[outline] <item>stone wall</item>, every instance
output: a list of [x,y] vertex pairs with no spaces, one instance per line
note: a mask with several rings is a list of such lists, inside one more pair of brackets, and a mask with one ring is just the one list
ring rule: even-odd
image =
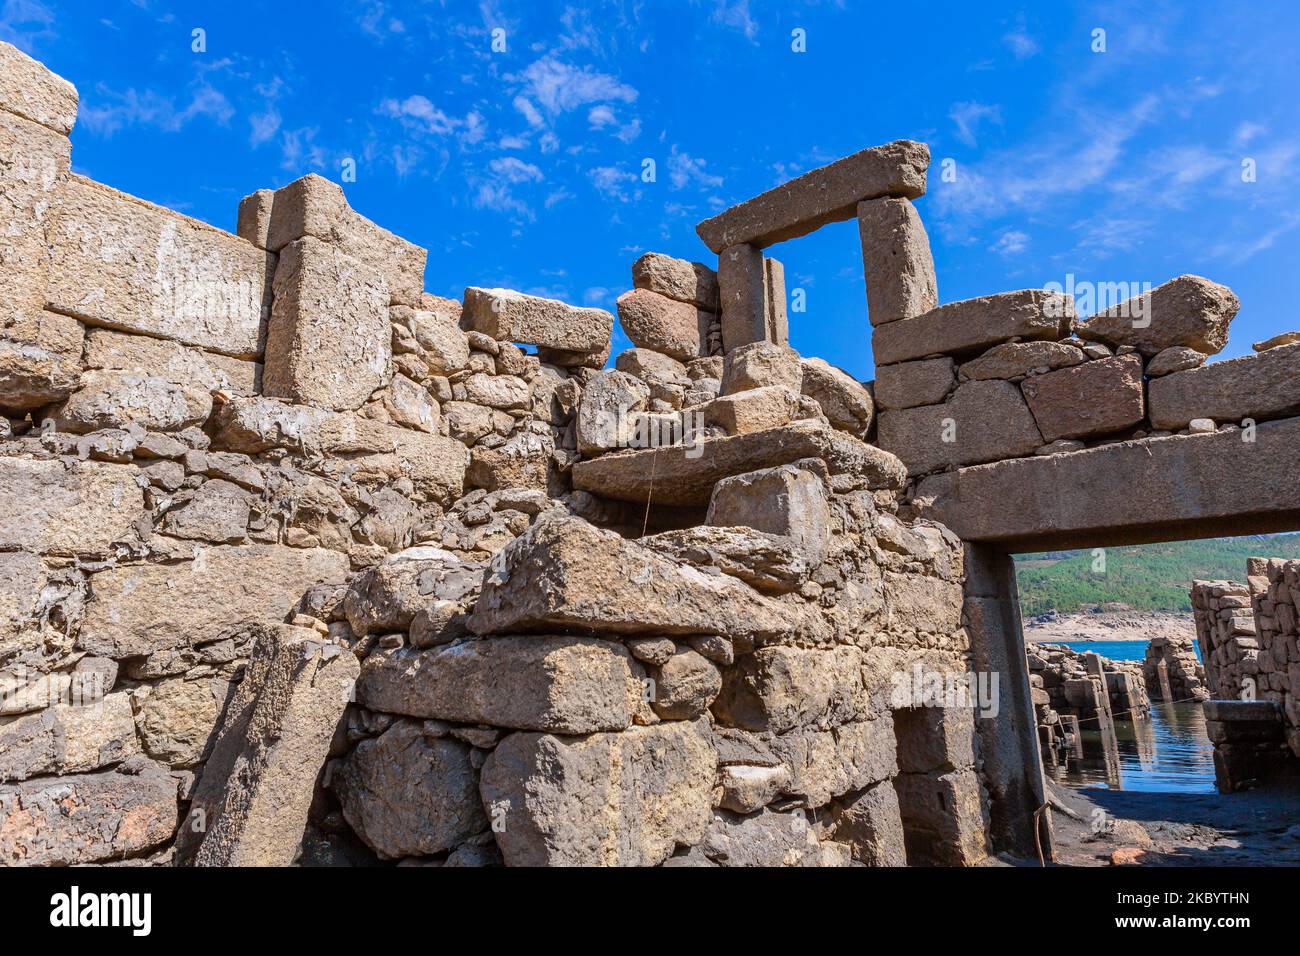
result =
[[1141,675],[1147,689],[1154,698],[1167,702],[1204,701],[1213,694],[1207,686],[1206,668],[1197,658],[1192,635],[1178,637],[1158,636],[1150,640],[1144,654]]
[[[969,695],[922,692],[932,685],[960,691],[973,665],[963,605],[963,545],[939,523],[901,516],[904,465],[872,444],[874,400],[862,382],[786,347],[781,266],[757,251],[801,225],[770,204],[734,234],[742,297],[722,270],[648,253],[636,262],[618,314],[635,347],[608,368],[612,315],[503,289],[467,287],[458,302],[423,290],[425,252],[355,213],[338,186],[314,175],[245,198],[231,234],[68,172],[76,90],[13,48],[0,43],[2,329],[0,342],[0,534],[0,861],[49,865],[139,860],[200,865],[399,861],[422,864],[824,865],[979,862],[990,851],[989,798]],[[784,193],[822,222],[858,214],[865,236],[912,225],[929,155],[920,144],[894,144],[854,156]],[[908,267],[908,278],[875,272],[892,310],[920,308],[934,284]]]

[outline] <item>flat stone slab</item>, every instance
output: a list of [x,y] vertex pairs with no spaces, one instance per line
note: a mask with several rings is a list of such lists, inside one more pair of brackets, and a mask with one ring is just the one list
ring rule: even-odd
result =
[[1047,550],[1284,531],[1300,526],[1300,504],[1295,493],[1296,475],[1300,474],[1300,418],[1259,424],[1254,442],[1243,442],[1240,430],[1226,430],[1207,434],[1154,438],[1118,443],[1057,455],[1017,459],[963,469],[923,481],[917,493],[922,516],[942,522],[965,541],[995,542],[1009,550]]
[[945,304],[921,315],[888,323],[875,328],[873,334],[873,354],[877,365],[888,365],[943,354],[965,357],[1014,338],[1025,340],[1059,340],[1068,334],[1075,317],[1073,300],[1068,296],[1039,289],[1028,289],[1008,292]]
[[496,340],[576,352],[594,352],[609,346],[614,317],[604,309],[576,307],[558,300],[529,295],[508,289],[468,287],[463,296],[462,327],[467,331],[479,331]]
[[1281,347],[1168,375],[1151,381],[1148,386],[1151,417],[1153,428],[1170,430],[1184,428],[1195,418],[1207,418],[1222,422],[1240,422],[1246,418],[1272,418],[1300,413],[1300,344]]
[[73,85],[9,43],[0,41],[0,108],[42,125],[55,132],[67,135],[75,124],[79,94]]
[[573,487],[618,500],[674,506],[707,506],[714,485],[723,478],[812,457],[824,460],[832,474],[851,474],[863,478],[871,489],[900,488],[906,477],[903,465],[894,455],[815,422],[797,422],[790,425],[726,438],[709,440],[700,445],[622,451],[578,462],[573,468]]
[[114,542],[134,540],[134,523],[144,512],[144,495],[136,480],[136,470],[129,466],[93,462],[0,458],[0,500],[23,503],[21,508],[8,505],[0,514],[0,549],[20,549],[41,553],[68,555],[106,555]]
[[274,256],[236,236],[73,174],[62,189],[54,212],[51,242],[53,257],[47,294],[50,308],[96,325],[169,339],[240,358],[251,358],[260,354]]
[[1250,701],[1228,700],[1206,700],[1203,705],[1205,718],[1209,720],[1224,722],[1282,722],[1282,711],[1278,704],[1272,701],[1262,700]]
[[930,157],[928,145],[904,139],[880,146],[868,148],[803,175],[699,223],[695,231],[712,251],[720,254],[726,247],[746,242],[760,248],[808,234],[825,224],[854,218],[860,201],[887,195],[915,199],[924,194]]

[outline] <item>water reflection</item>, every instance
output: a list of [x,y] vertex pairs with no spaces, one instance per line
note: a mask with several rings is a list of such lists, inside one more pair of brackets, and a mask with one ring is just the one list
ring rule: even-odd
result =
[[1133,791],[1197,793],[1214,793],[1213,749],[1207,735],[1202,705],[1195,702],[1169,703],[1152,701],[1151,720],[1145,721],[1115,720],[1115,732],[1118,744],[1118,765],[1105,754],[1097,729],[1083,729],[1084,755],[1082,759],[1071,756],[1067,765],[1049,771],[1056,780],[1076,786],[1094,786]]

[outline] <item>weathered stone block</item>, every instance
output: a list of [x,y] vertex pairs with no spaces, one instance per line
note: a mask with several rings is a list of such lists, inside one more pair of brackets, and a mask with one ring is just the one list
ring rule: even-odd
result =
[[642,695],[642,670],[620,643],[595,638],[528,636],[469,640],[431,651],[377,651],[366,658],[357,687],[358,701],[371,710],[452,721],[569,734],[622,730],[630,726]]
[[212,411],[212,398],[203,388],[173,383],[164,378],[131,372],[92,370],[82,375],[77,389],[55,410],[53,417],[59,429],[80,434],[106,428],[123,428],[133,425],[148,431],[162,432],[177,431],[204,423]]
[[694,650],[679,647],[668,660],[649,671],[654,683],[654,694],[649,703],[657,716],[665,720],[692,720],[704,714],[721,689],[721,677],[718,668]]
[[704,441],[701,445],[623,451],[575,463],[572,474],[574,487],[607,497],[644,504],[650,496],[658,504],[705,506],[717,481],[729,476],[809,458],[822,458],[832,475],[840,474],[859,477],[870,489],[899,488],[906,481],[906,471],[896,456],[817,422],[803,421],[786,426],[744,435]]
[[892,722],[884,718],[847,722],[827,730],[804,728],[772,738],[771,745],[790,772],[790,780],[785,789],[790,796],[800,797],[806,807],[821,807],[837,797],[873,785],[894,775],[897,771],[895,735]]
[[1300,345],[1289,345],[1168,375],[1151,381],[1149,385],[1150,411],[1153,428],[1171,430],[1185,428],[1194,418],[1209,418],[1221,422],[1241,423],[1244,418],[1263,419],[1297,414],[1300,410]]
[[721,326],[724,351],[728,352],[754,342],[766,341],[768,337],[767,317],[768,313],[766,271],[761,250],[753,245],[737,244],[720,250],[718,274],[720,292]]
[[862,672],[862,652],[855,647],[805,648],[775,646],[761,648],[743,657],[724,673],[723,688],[713,706],[715,717],[729,725],[747,730],[783,733],[802,727],[828,729],[869,716]]
[[892,780],[885,780],[863,791],[836,802],[832,809],[835,840],[851,845],[854,859],[869,866],[907,866],[903,829],[897,794]]
[[[316,779],[352,691],[359,667],[356,656],[340,646],[321,642],[315,631],[281,624],[259,626],[246,672],[233,698],[193,795],[190,812],[178,835],[176,850],[180,862],[201,866],[288,866],[298,854]],[[197,818],[205,823],[202,829],[193,826]]]
[[1227,287],[1195,275],[1182,275],[1093,317],[1078,326],[1077,331],[1082,338],[1100,341],[1112,346],[1131,345],[1149,358],[1169,347],[1186,346],[1207,355],[1217,354],[1227,343],[1229,326],[1240,306],[1237,296]]
[[958,387],[950,401],[941,405],[883,411],[879,417],[878,444],[901,458],[911,475],[923,474],[951,466],[993,461],[1030,454],[1044,442],[1019,389],[1013,384],[1000,381],[967,382]]
[[701,840],[709,823],[716,761],[706,722],[678,721],[651,727],[635,727],[621,733],[568,738],[536,733],[514,733],[499,744],[482,768],[480,787],[486,813],[504,812],[504,827],[495,836],[507,866],[607,865],[654,866],[666,859],[677,845],[693,845]]
[[965,357],[1014,338],[1030,340],[1057,340],[1068,334],[1075,317],[1073,299],[1067,295],[1029,289],[976,298],[942,305],[922,315],[876,327],[873,332],[873,353],[878,367],[943,354]]
[[528,295],[509,289],[469,287],[465,290],[461,323],[465,331],[479,331],[498,341],[530,344],[548,348],[576,352],[593,352],[609,346],[614,316],[602,309],[576,307],[557,300]]
[[615,633],[710,634],[757,639],[776,639],[813,623],[793,608],[764,597],[737,580],[676,563],[647,548],[573,517],[543,519],[494,558],[468,627],[476,634],[498,634],[578,628]]
[[1085,361],[1083,350],[1067,343],[1044,341],[1008,343],[996,346],[977,358],[961,365],[958,371],[962,380],[980,380],[999,379],[1013,381],[1022,379],[1035,371],[1045,372],[1079,365]]
[[760,248],[807,234],[828,223],[853,218],[859,202],[882,196],[917,198],[924,194],[930,152],[925,144],[904,140],[869,148],[809,172],[700,223],[695,230],[715,254],[735,244],[748,243]]
[[628,337],[637,347],[657,351],[683,362],[696,358],[708,350],[703,348],[713,316],[690,303],[681,302],[647,289],[637,288],[619,295],[617,302],[619,321]]
[[690,303],[701,309],[715,313],[719,311],[718,277],[714,270],[703,264],[674,258],[659,253],[647,252],[637,259],[632,266],[633,286],[638,289],[645,289],[682,302]]
[[718,482],[713,491],[706,520],[708,524],[717,527],[743,526],[788,539],[794,549],[802,554],[810,567],[816,568],[825,558],[830,538],[830,512],[824,485],[820,478],[810,472],[791,465],[786,465],[731,477]]
[[623,371],[611,370],[592,375],[583,390],[577,415],[576,436],[579,451],[586,456],[621,447],[630,447],[633,430],[633,412],[643,410],[648,403],[650,391],[646,384]]
[[0,329],[0,409],[23,413],[63,399],[79,386],[81,372],[81,356],[85,330],[75,319],[48,312],[36,311],[16,318],[14,323]]
[[865,440],[873,421],[875,404],[871,394],[863,385],[847,373],[818,358],[802,359],[802,393],[816,401],[832,427]]
[[222,715],[235,687],[229,680],[213,676],[201,676],[196,678],[177,677],[163,680],[135,691],[136,724],[143,750],[151,757],[174,767],[192,767],[204,760],[220,726]]
[[918,212],[910,201],[904,198],[883,197],[858,203],[857,210],[870,323],[874,326],[928,312],[938,305],[937,284],[929,241]]
[[478,775],[471,763],[471,748],[447,737],[431,739],[424,736],[418,723],[400,720],[378,737],[360,742],[347,758],[334,766],[330,786],[338,796],[344,817],[360,838],[383,859],[431,855],[447,851],[489,827],[479,792]]
[[1139,355],[1131,354],[1082,364],[1026,379],[1021,387],[1045,443],[1064,438],[1089,438],[1133,428],[1141,424],[1145,417],[1145,396],[1142,361]]
[[77,90],[73,85],[9,43],[0,41],[0,110],[8,111],[66,136],[71,130],[76,120],[78,101]]
[[706,424],[716,425],[732,436],[752,433],[780,427],[789,423],[798,415],[800,407],[799,394],[784,386],[767,386],[719,396],[702,409]]
[[[1154,378],[1203,366],[1207,358],[1205,354],[1183,346],[1174,346],[1160,351],[1147,365],[1146,371],[1147,377]],[[1256,351],[1263,351],[1257,347]]]
[[804,368],[798,353],[790,347],[766,341],[757,341],[729,350],[725,357],[722,375],[722,393],[729,394],[771,386],[782,386],[796,392],[800,392],[803,382]]
[[177,782],[162,765],[136,757],[113,771],[91,774],[40,778],[12,785],[0,785],[0,861],[10,865],[41,866],[67,866],[120,859],[156,848],[171,838],[177,826]]
[[175,342],[139,335],[124,334],[104,329],[91,329],[85,337],[85,364],[88,369],[119,371],[159,377],[181,385],[189,385],[208,391],[220,390],[234,396],[253,396],[260,388],[261,369],[260,364],[183,346]]
[[281,619],[309,587],[318,584],[342,584],[349,568],[346,555],[322,549],[301,549],[264,545],[204,548],[197,545],[194,561],[171,565],[148,564],[115,566],[95,574],[77,646],[87,651],[115,658],[146,655],[158,651],[210,643],[253,625]]
[[902,773],[895,780],[904,827],[908,861],[912,865],[968,866],[978,864],[987,856],[987,809],[978,776],[972,770],[924,774]]
[[389,290],[381,273],[322,241],[308,237],[282,248],[274,282],[274,298],[267,336],[263,381],[265,395],[336,410],[356,409],[391,379],[391,329],[388,317]]
[[[67,179],[70,160],[70,144],[67,137],[33,122],[0,110],[0,154],[8,158],[0,168],[0,233],[5,239],[0,245],[0,330],[4,330],[14,319],[35,314],[44,306],[50,256],[47,232],[52,203],[58,190]],[[7,83],[9,77],[5,75],[0,84]]]
[[874,394],[876,403],[880,409],[902,409],[942,403],[951,392],[956,384],[953,358],[945,357],[901,363],[894,365],[880,366],[877,370]]
[[10,782],[43,775],[82,773],[122,761],[139,750],[129,694],[124,693],[108,694],[101,699],[75,704],[56,704],[45,709],[11,719],[0,718],[0,780]]
[[765,339],[782,347],[789,344],[786,290],[783,264],[775,259],[765,257],[763,262],[764,276],[764,315]]
[[348,256],[361,262],[371,271],[382,275],[392,303],[416,307],[420,302],[427,251],[383,229],[351,209],[340,186],[315,174],[309,174],[275,191],[267,230],[268,248],[278,252],[291,243],[306,237],[312,237],[331,244]]
[[910,773],[938,771],[967,770],[975,764],[975,714],[971,708],[955,706],[919,706],[895,711],[893,717],[897,738],[899,742],[898,759],[900,770]]
[[275,257],[238,237],[73,174],[61,190],[52,217],[52,261],[47,296],[51,308],[91,324],[165,338],[241,358],[259,355]]
[[793,538],[735,526],[721,527],[698,526],[649,536],[639,539],[644,545],[672,558],[703,568],[715,568],[744,582],[765,593],[784,594],[798,589],[816,568],[809,553],[797,546]]
[[134,540],[134,524],[144,511],[144,497],[132,467],[89,462],[0,458],[0,501],[23,503],[21,507],[7,507],[0,512],[0,548],[22,549],[44,554],[100,556],[107,554],[113,542]]

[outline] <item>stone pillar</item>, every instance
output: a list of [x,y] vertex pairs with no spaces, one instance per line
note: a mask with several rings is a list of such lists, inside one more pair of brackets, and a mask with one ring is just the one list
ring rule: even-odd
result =
[[781,346],[787,346],[789,341],[787,307],[787,299],[783,264],[778,260],[764,257],[764,281],[765,301],[764,305],[765,319],[765,336],[767,340]]
[[766,271],[761,250],[749,244],[742,244],[725,248],[719,256],[718,276],[722,313],[721,320],[724,351],[728,352],[741,346],[765,340],[767,335],[766,290]]
[[928,237],[917,211],[908,199],[884,197],[858,203],[857,210],[870,322],[874,326],[922,314],[938,305],[937,284]]
[[[1045,789],[1038,735],[1036,731],[1014,571],[1011,556],[985,544],[965,542],[966,571],[964,616],[971,643],[972,665],[977,672],[999,675],[999,708],[995,717],[979,717],[976,722],[983,758],[983,777],[989,792],[992,849],[1028,858],[1035,858],[1034,813],[1045,803]],[[1044,855],[1050,857],[1052,836],[1049,816],[1041,816],[1040,838]]]

